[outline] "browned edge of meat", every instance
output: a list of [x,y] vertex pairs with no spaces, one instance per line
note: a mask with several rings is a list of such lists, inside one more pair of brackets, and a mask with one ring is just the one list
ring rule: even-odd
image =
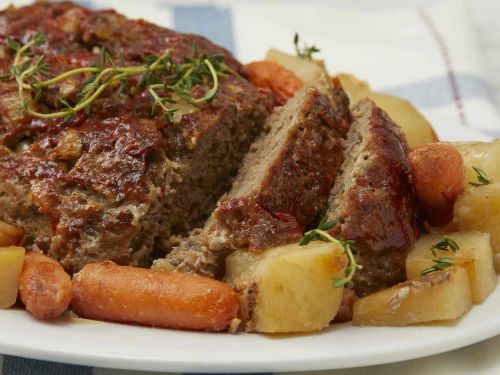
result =
[[221,198],[216,209],[206,224],[202,232],[182,241],[167,257],[167,261],[179,269],[210,275],[219,264],[211,252],[222,252],[222,256],[234,249],[247,248],[251,251],[260,250],[300,239],[304,228],[324,209],[332,186],[343,159],[342,142],[349,128],[350,118],[348,99],[344,92],[327,81],[321,80],[313,85],[302,89],[283,107],[277,108],[266,121],[267,132],[256,141],[247,155],[230,192]]
[[[15,81],[0,81],[0,219],[22,228],[44,252],[58,259],[68,272],[78,271],[87,263],[109,260],[128,265],[149,266],[153,258],[152,249],[164,254],[172,234],[184,235],[205,221],[222,193],[228,190],[240,164],[254,138],[260,133],[265,119],[271,110],[271,99],[241,77],[232,75],[220,78],[217,96],[212,101],[193,107],[186,106],[174,115],[174,124],[168,124],[160,110],[152,114],[152,100],[148,93],[137,88],[138,77],[131,77],[128,87],[123,93],[108,89],[93,103],[90,113],[79,112],[69,121],[33,118],[21,111]],[[97,62],[104,46],[114,61],[122,60],[126,66],[142,65],[144,57],[153,54],[158,56],[170,49],[173,61],[178,63],[191,54],[194,42],[200,55],[224,55],[228,67],[241,74],[242,67],[228,51],[199,36],[183,34],[154,25],[142,20],[130,20],[112,10],[93,11],[69,2],[38,2],[30,6],[18,8],[10,7],[0,13],[0,73],[8,72],[14,56],[5,44],[8,37],[24,43],[37,32],[44,32],[48,42],[34,48],[34,55],[44,54],[51,76]],[[50,90],[34,105],[43,113],[57,110],[56,96],[75,104],[85,78],[77,75]],[[202,93],[205,88],[197,86],[192,89]]]
[[342,174],[337,178],[329,200],[326,216],[328,220],[339,219],[340,223],[331,229],[331,234],[341,239],[356,241],[356,261],[363,266],[363,270],[357,272],[354,278],[354,290],[360,297],[405,280],[405,260],[408,249],[412,247],[415,240],[415,215],[414,192],[408,157],[408,148],[402,129],[392,121],[386,113],[369,100],[365,99],[357,104],[352,110],[353,121],[347,137],[345,155],[345,160],[342,166]]

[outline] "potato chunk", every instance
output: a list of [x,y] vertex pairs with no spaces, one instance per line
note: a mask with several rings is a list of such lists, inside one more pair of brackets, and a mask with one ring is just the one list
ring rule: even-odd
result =
[[[497,277],[494,267],[489,233],[473,232],[459,232],[446,234],[455,241],[459,245],[460,249],[455,253],[451,251],[436,250],[436,258],[449,257],[455,259],[455,264],[464,268],[467,270],[472,291],[472,295],[474,303],[479,303],[485,300],[488,295],[494,290],[497,282]],[[407,279],[411,279],[419,276],[422,270],[426,269],[434,265],[432,261],[433,257],[431,247],[441,240],[445,234],[441,233],[435,233],[421,236],[408,256],[406,262]]]
[[24,235],[24,231],[22,229],[1,221],[0,222],[0,247],[13,246],[18,245],[21,241]]
[[[500,182],[500,139],[490,142],[458,142],[453,144],[461,154],[464,161],[467,182],[477,182],[477,175],[472,166],[477,167],[484,171],[494,182]],[[467,188],[471,189],[473,185],[467,184]]]
[[456,231],[479,231],[491,234],[491,244],[493,253],[496,272],[500,274],[500,182],[492,184],[473,188],[467,191],[459,197],[455,204],[454,211],[453,226]]
[[472,308],[472,295],[468,275],[464,268],[456,267],[451,267],[444,270],[430,273],[364,297],[355,302],[353,312],[353,326],[403,326],[413,324],[444,320],[457,319]]
[[19,281],[23,265],[25,249],[21,247],[10,246],[12,247],[0,247],[0,309],[5,309],[11,307],[16,302],[19,285]]
[[382,93],[372,92],[368,84],[352,75],[348,74],[339,74],[338,76],[351,101],[351,106],[356,104],[359,101],[367,97],[371,99],[381,108],[388,113],[392,120],[398,124],[403,130],[410,148],[420,145],[438,141],[436,134],[432,126],[420,112],[409,102],[401,98]]
[[392,120],[398,124],[404,130],[408,144],[411,149],[419,145],[438,141],[437,136],[432,126],[422,114],[409,102],[403,99],[391,95],[380,93],[373,93],[369,96],[378,106],[388,113]]
[[240,296],[242,318],[247,332],[277,333],[307,332],[320,330],[328,326],[335,316],[341,303],[343,291],[343,287],[333,288],[333,279],[344,277],[344,270],[347,264],[347,259],[341,247],[333,243],[313,242],[305,246],[296,244],[278,247],[259,253],[244,251],[237,251],[229,256],[226,261],[226,282],[234,286]]
[[275,49],[270,49],[266,55],[266,60],[269,61],[274,62],[293,72],[303,82],[307,84],[315,81],[325,75],[326,73],[324,65],[322,61],[304,59]]

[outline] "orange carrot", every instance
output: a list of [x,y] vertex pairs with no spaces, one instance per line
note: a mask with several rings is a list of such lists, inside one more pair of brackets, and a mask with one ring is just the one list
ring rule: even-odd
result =
[[237,317],[239,309],[239,299],[235,291],[228,285],[219,281],[197,275],[138,268],[127,266],[119,266],[109,260],[99,264],[89,264],[73,277],[74,297],[71,305],[74,312],[82,317],[98,320],[131,323],[169,328],[214,331],[219,331],[228,328],[232,320]]
[[259,61],[250,63],[245,66],[245,77],[256,86],[259,87],[271,90],[275,95],[277,104],[283,105],[303,86],[303,82],[291,71],[274,62],[268,61]]
[[57,261],[40,253],[30,252],[25,255],[23,268],[20,279],[20,286],[19,288],[21,299],[29,312],[36,317],[42,319],[49,319],[58,317],[66,311],[71,301],[73,293],[71,279]]
[[464,163],[461,154],[451,144],[435,142],[418,146],[411,152],[409,157],[417,196],[425,211],[430,224],[439,226],[447,224],[452,218],[454,204],[459,195],[463,193],[465,186],[465,172]]

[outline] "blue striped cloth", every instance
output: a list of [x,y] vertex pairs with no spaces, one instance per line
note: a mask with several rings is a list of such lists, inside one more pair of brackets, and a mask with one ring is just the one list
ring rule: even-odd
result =
[[[285,3],[277,1],[219,1],[214,5],[207,2],[198,3],[152,0],[80,0],[81,4],[94,8],[113,7],[130,17],[141,17],[176,30],[201,34],[228,49],[244,61],[262,59],[267,48],[274,47],[291,51],[290,37],[298,30],[307,40],[320,45],[330,71],[350,71],[371,81],[375,89],[403,97],[411,101],[434,122],[460,124],[480,130],[492,136],[500,136],[500,118],[493,99],[498,93],[489,85],[486,74],[482,69],[471,23],[468,17],[467,5],[460,1],[424,1],[426,7],[416,7],[417,1],[408,0],[400,1],[387,0],[373,1],[290,1]],[[101,375],[138,374],[134,372],[101,369],[0,355],[0,375]],[[348,22],[357,22],[367,28],[365,35],[339,31],[335,27]],[[403,365],[391,374],[406,372]],[[323,17],[324,22],[311,18],[312,14]],[[381,367],[376,374],[389,374]],[[5,6],[9,1],[0,1],[0,5]],[[367,49],[365,56],[358,53]],[[366,373],[360,369],[356,374]],[[348,374],[343,371],[334,374]],[[372,39],[370,30],[375,34]]]

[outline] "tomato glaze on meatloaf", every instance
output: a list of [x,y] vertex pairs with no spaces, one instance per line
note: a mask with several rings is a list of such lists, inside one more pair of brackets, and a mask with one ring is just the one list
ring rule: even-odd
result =
[[354,290],[360,297],[391,286],[406,279],[405,260],[407,252],[413,246],[416,236],[415,221],[416,213],[413,182],[408,157],[408,148],[404,134],[401,128],[391,120],[387,114],[369,99],[364,99],[352,108],[353,121],[346,140],[345,159],[330,196],[326,216],[327,220],[337,220],[341,222],[329,230],[331,234],[339,239],[355,241],[356,251],[356,261],[364,267],[354,275]]
[[[46,120],[29,116],[22,110],[15,81],[0,81],[0,220],[22,227],[38,247],[61,262],[67,271],[76,272],[87,263],[110,259],[121,264],[145,266],[151,262],[153,253],[160,254],[168,247],[171,234],[181,235],[202,224],[214,207],[217,199],[227,189],[252,141],[261,131],[263,123],[272,108],[270,98],[238,75],[220,78],[218,91],[214,99],[175,116],[173,124],[169,124],[162,113],[151,115],[152,99],[145,90],[136,90],[138,78],[130,77],[130,88],[119,95],[115,89],[107,91],[93,103],[91,113],[78,112],[67,122],[61,118]],[[113,59],[120,59],[126,66],[143,65],[144,56],[160,55],[170,48],[173,62],[182,63],[192,52],[194,42],[200,55],[224,55],[226,65],[239,74],[243,68],[228,51],[199,36],[182,34],[139,20],[130,20],[111,10],[93,11],[69,2],[56,3],[40,2],[30,6],[18,8],[12,6],[0,13],[0,70],[5,74],[13,61],[14,54],[7,46],[8,37],[24,44],[38,32],[44,32],[47,42],[33,48],[34,55],[44,54],[50,76],[97,62],[104,47]],[[48,89],[41,102],[34,104],[40,112],[52,112],[58,109],[58,97],[74,104],[86,76],[75,76]],[[193,95],[203,93],[204,88],[195,85]]]

